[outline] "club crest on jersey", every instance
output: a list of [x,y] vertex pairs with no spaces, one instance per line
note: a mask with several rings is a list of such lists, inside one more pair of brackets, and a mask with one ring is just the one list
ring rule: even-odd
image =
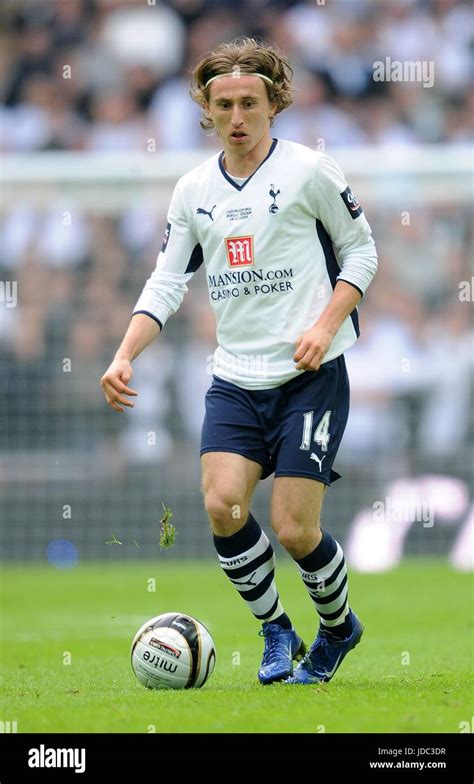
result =
[[225,243],[228,265],[231,268],[254,265],[253,235],[249,235],[247,236],[242,236],[225,238]]
[[273,200],[273,202],[269,207],[269,211],[272,215],[278,212],[279,207],[276,203],[276,199],[278,195],[279,195],[281,191],[279,190],[275,191],[275,187],[274,184],[271,184],[269,194]]
[[217,205],[213,205],[212,210],[208,211],[202,208],[197,208],[196,214],[200,214],[207,215],[211,220],[212,221],[214,220],[212,214]]
[[363,213],[362,207],[353,193],[349,187],[348,187],[340,194],[348,210],[351,215],[352,219],[355,219]]

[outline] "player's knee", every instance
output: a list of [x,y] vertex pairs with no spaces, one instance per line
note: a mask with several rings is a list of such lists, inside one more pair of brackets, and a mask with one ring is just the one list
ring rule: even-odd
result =
[[317,529],[307,529],[297,525],[286,524],[277,530],[277,536],[280,543],[292,556],[298,558],[303,557],[309,553],[315,546],[315,538],[317,535]]
[[213,531],[218,535],[228,535],[242,527],[248,516],[248,507],[239,498],[227,496],[227,494],[210,491],[204,495],[204,503],[206,511],[210,519]]

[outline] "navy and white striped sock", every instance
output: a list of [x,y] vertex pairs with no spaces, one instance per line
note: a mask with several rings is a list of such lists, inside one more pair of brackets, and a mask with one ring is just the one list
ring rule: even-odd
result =
[[221,567],[247,604],[256,618],[263,622],[276,623],[291,630],[292,625],[280,602],[275,580],[275,558],[271,543],[253,516],[250,514],[244,527],[229,537],[213,535],[214,544],[218,554]]
[[321,625],[337,637],[346,638],[351,634],[352,626],[349,615],[347,573],[343,551],[338,542],[327,532],[323,531],[323,536],[318,546],[309,554],[301,559],[295,559],[301,573],[302,578],[314,603],[321,620]]

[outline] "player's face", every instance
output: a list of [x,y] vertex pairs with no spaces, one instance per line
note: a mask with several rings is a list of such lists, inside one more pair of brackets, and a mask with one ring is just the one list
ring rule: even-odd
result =
[[275,107],[269,101],[265,85],[262,79],[257,76],[247,75],[237,79],[231,76],[218,79],[211,85],[209,102],[207,110],[213,121],[217,132],[223,142],[225,150],[237,155],[244,155],[254,148],[261,142],[270,138],[270,118],[274,115]]

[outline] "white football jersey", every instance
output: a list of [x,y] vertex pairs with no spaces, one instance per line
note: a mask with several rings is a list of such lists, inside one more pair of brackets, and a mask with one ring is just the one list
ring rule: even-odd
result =
[[[214,156],[181,178],[175,188],[168,215],[168,224],[155,270],[146,283],[134,311],[148,314],[163,326],[170,315],[179,308],[192,275],[204,262],[211,304],[216,316],[218,345],[214,357],[213,374],[247,389],[275,388],[305,371],[296,371],[294,359],[296,339],[315,323],[328,303],[338,279],[350,283],[363,294],[376,271],[377,257],[370,226],[336,162],[326,155],[290,141],[274,140],[270,152],[253,174],[243,181],[234,180],[223,167],[223,153]],[[356,310],[343,322],[324,358],[325,363],[341,354],[358,338],[358,315]]]

